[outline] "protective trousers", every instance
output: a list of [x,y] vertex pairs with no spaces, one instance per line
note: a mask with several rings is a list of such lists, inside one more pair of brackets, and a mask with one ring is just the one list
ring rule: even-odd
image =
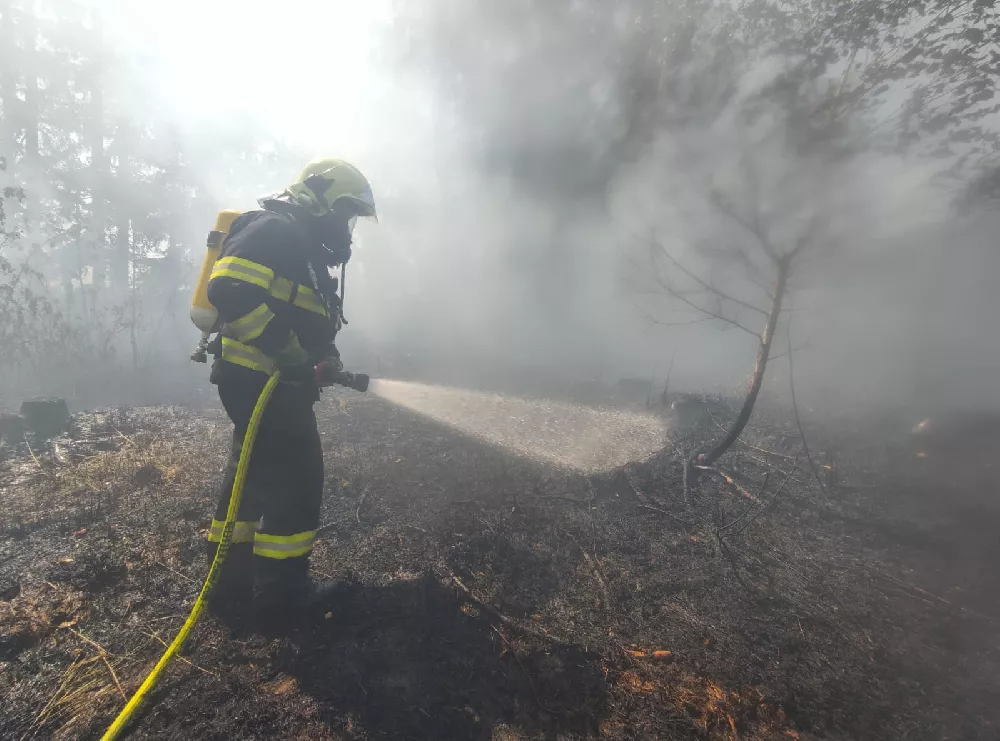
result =
[[[250,459],[232,543],[216,589],[216,604],[251,596],[254,580],[259,591],[279,602],[296,590],[308,588],[308,562],[317,534],[324,478],[322,448],[313,407],[317,394],[315,388],[282,384],[278,385],[263,415]],[[234,426],[232,449],[208,537],[210,558],[221,536],[247,426],[264,383],[237,378],[218,383],[220,399]]]

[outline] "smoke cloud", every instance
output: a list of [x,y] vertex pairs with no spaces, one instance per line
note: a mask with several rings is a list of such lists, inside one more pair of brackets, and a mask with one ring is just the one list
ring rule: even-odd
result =
[[[101,45],[135,64],[105,73],[116,108],[146,107],[170,133],[142,154],[180,167],[200,183],[200,210],[188,214],[183,231],[185,289],[192,285],[215,207],[253,208],[256,197],[282,189],[303,162],[317,156],[344,156],[370,175],[380,207],[380,224],[360,224],[346,288],[347,327],[339,344],[348,365],[386,375],[435,376],[455,383],[533,386],[663,376],[673,361],[672,383],[688,390],[734,391],[746,378],[757,345],[754,336],[694,318],[662,294],[649,256],[652,243],[742,301],[766,304],[768,283],[717,254],[731,248],[760,250],[753,237],[712,204],[716,190],[733,196],[736,210],[759,206],[774,243],[790,249],[815,217],[821,223],[815,247],[794,271],[789,306],[803,397],[812,405],[998,403],[990,378],[1000,351],[993,329],[996,215],[985,211],[958,218],[940,158],[876,148],[832,157],[822,144],[810,143],[785,100],[822,99],[802,82],[790,98],[776,92],[793,56],[774,45],[749,50],[726,5],[704,2],[601,4],[399,2],[295,4],[260,16],[236,2],[195,3],[185,0],[139,13],[133,3],[101,3]],[[142,338],[162,364],[186,358],[185,296],[165,310],[167,325],[149,318]],[[844,84],[852,71],[841,61],[816,78],[816,90]],[[766,391],[780,397],[787,385],[784,362],[775,361]],[[846,117],[837,141],[851,143],[853,124]],[[787,352],[783,322],[775,352]],[[163,342],[164,325],[176,336]]]

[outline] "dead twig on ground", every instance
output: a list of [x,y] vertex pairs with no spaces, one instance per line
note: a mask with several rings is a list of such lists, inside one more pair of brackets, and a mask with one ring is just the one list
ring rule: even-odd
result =
[[597,547],[596,524],[593,514],[594,490],[593,484],[588,478],[587,482],[589,498],[588,499],[588,514],[591,526],[591,540],[592,538],[591,549],[596,560],[597,554]]
[[682,455],[681,457],[682,465],[682,482],[684,499],[689,508],[693,506],[690,496],[689,483],[689,476],[690,470],[693,464],[693,461]]
[[[207,675],[218,678],[219,674],[204,668],[192,662],[184,656],[178,654],[174,657],[183,662]],[[157,634],[139,630],[138,632],[157,641],[166,648],[170,645]]]
[[695,464],[693,467],[698,470],[708,472],[719,477],[732,487],[739,494],[750,501],[759,504],[760,502],[759,498],[751,493],[738,483],[732,475],[716,467]]
[[627,467],[622,469],[623,476],[640,503],[641,507],[662,513],[671,519],[686,526],[690,526],[695,523],[675,515],[667,510],[661,507],[652,504],[649,499],[641,490],[634,481]]
[[600,587],[604,601],[604,606],[605,610],[610,610],[612,601],[607,583],[602,573],[599,562],[582,548],[580,549],[583,556]]
[[[754,509],[755,505],[750,503],[739,516],[730,522],[717,528],[717,535],[727,530],[744,519]],[[757,495],[758,499],[763,494],[770,477],[770,472],[768,472],[765,477],[764,481],[759,488]]]
[[545,706],[541,701],[531,677],[517,653],[516,649],[502,632],[495,625],[490,625],[491,629],[498,635],[507,647],[508,651],[512,654],[525,677],[537,706],[545,712],[551,713],[552,711]]
[[70,626],[66,626],[68,630],[97,649],[99,653],[98,654],[106,666],[117,688],[123,699],[127,702],[129,698],[124,691],[116,673],[107,658],[110,652],[97,642]]
[[336,523],[327,523],[321,526],[317,530],[317,536],[321,535],[332,530],[336,528]]
[[869,574],[910,592],[912,596],[918,596],[926,601],[948,607],[977,618],[984,620],[994,626],[1000,626],[1000,621],[989,615],[962,606],[930,592],[918,586],[898,579],[874,568],[870,567],[843,564],[832,562],[837,566],[844,569],[858,571]]
[[[764,454],[781,458],[789,459],[793,459],[797,456],[781,453],[754,445],[741,438],[735,442]],[[724,432],[727,431],[715,418],[706,407],[706,412],[709,418],[717,428]]]
[[745,581],[740,572],[739,565],[735,555],[717,527],[715,534],[721,553],[725,556],[731,567],[735,578],[738,582],[748,593],[752,593],[752,589],[749,584]]
[[122,698],[128,703],[128,696],[124,691],[115,671],[105,655],[102,654],[101,657],[109,672]]
[[[748,515],[752,515],[745,525],[734,532],[737,534],[744,532],[776,499],[786,487],[793,475],[795,468],[793,467],[786,475],[782,483],[768,501],[755,509],[751,504],[738,518],[720,528],[716,535],[723,533],[743,521]],[[722,535],[723,539],[729,535]],[[760,492],[763,493],[763,485]]]
[[793,476],[795,469],[793,468],[786,476],[782,483],[767,502],[763,506],[758,509],[743,527],[736,531],[736,535],[742,533],[767,510],[777,500],[778,496],[782,493]]
[[86,660],[76,657],[63,674],[59,686],[42,709],[36,716],[35,721],[35,727],[31,734],[31,738],[47,722],[54,707],[60,699],[74,677],[77,670],[89,663],[95,662],[98,657],[92,657]]
[[506,615],[493,606],[476,596],[455,573],[450,573],[452,581],[473,604],[505,625],[524,634],[559,645],[570,645],[572,643],[543,630],[537,630],[517,620]]
[[360,511],[364,503],[369,490],[368,486],[364,487],[356,509],[356,520],[358,524],[361,524]]
[[27,433],[24,433],[24,439],[25,443],[31,457],[43,475],[49,475],[42,465],[40,461],[34,452],[28,440]]
[[[537,501],[544,500],[552,500],[568,502],[578,506],[590,506],[590,502],[565,496],[555,495],[543,495],[533,498]],[[466,500],[455,503],[460,503],[464,504],[469,503],[474,503],[473,500]]]
[[160,561],[152,561],[153,564],[160,566],[182,579],[190,583],[199,583],[197,580],[180,572],[164,563]]

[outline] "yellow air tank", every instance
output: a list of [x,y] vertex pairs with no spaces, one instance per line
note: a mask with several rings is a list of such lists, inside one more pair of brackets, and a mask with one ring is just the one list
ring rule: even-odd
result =
[[212,271],[221,251],[222,244],[234,220],[241,214],[237,210],[223,210],[218,213],[215,227],[209,234],[207,241],[207,250],[193,298],[190,313],[191,320],[202,333],[201,339],[191,359],[197,362],[207,362],[207,349],[210,337],[217,329],[218,312],[208,299],[207,291]]

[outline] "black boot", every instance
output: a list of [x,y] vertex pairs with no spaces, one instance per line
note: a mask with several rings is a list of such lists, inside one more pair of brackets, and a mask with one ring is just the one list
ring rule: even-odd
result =
[[288,559],[275,559],[256,556],[256,571],[254,604],[255,612],[261,616],[279,616],[294,617],[303,616],[317,608],[323,607],[331,593],[332,585],[316,584],[309,575],[309,556],[302,556]]
[[[229,621],[249,615],[253,597],[253,543],[235,543],[230,545],[224,562],[220,565],[215,584],[207,597],[207,605],[210,612]],[[215,557],[218,544],[209,542],[207,546],[207,560],[210,567]]]

